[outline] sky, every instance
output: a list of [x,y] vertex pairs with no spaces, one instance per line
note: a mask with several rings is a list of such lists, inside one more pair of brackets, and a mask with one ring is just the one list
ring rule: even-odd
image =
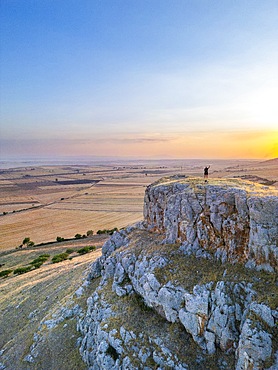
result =
[[19,157],[101,156],[133,158],[254,158],[266,159],[278,157],[278,0],[65,0],[1,0],[0,11],[0,120],[0,158]]

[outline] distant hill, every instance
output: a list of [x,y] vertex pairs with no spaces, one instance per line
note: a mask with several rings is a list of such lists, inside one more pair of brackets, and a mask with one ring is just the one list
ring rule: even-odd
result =
[[260,163],[260,164],[273,165],[278,165],[278,158],[275,158],[261,162]]

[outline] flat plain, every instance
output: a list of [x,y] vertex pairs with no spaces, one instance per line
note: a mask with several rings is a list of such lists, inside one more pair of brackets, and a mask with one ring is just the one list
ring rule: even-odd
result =
[[217,160],[205,162],[204,160],[173,160],[117,163],[111,164],[63,166],[42,166],[34,167],[30,166],[0,170],[0,252],[18,247],[25,237],[29,237],[35,244],[53,241],[59,236],[65,238],[73,238],[76,233],[85,234],[89,230],[95,231],[104,229],[121,228],[143,219],[143,200],[146,186],[162,177],[177,174],[181,174],[189,176],[199,176],[202,181],[203,167],[210,164],[210,177],[238,177],[272,186],[278,187],[278,159],[267,161]]
[[[270,161],[208,161],[206,164],[203,160],[135,162],[134,163],[66,166],[30,166],[0,170],[0,272],[9,271],[8,276],[0,277],[0,310],[2,319],[0,324],[0,367],[9,370],[53,370],[82,369],[86,368],[78,353],[78,343],[80,336],[76,329],[76,321],[74,316],[56,323],[52,329],[47,327],[48,323],[55,322],[64,309],[71,309],[77,304],[86,312],[86,301],[96,287],[92,282],[80,297],[75,293],[86,278],[90,264],[101,255],[101,247],[110,235],[106,234],[96,235],[97,230],[125,227],[143,219],[144,192],[147,186],[163,177],[178,174],[197,177],[203,182],[203,167],[210,164],[210,178],[228,178],[239,177],[264,184],[266,189],[270,186],[278,187],[278,159]],[[16,274],[15,269],[30,267],[33,261],[43,256],[48,256],[46,261],[38,268],[32,267],[31,271],[23,274]],[[52,263],[52,257],[71,251],[67,259],[58,263]],[[25,237],[29,237],[36,245],[27,247],[18,248]],[[95,234],[86,238],[76,239],[75,234],[86,234],[88,230],[93,230]],[[96,249],[85,254],[79,254],[80,249],[93,245]],[[68,240],[55,242],[57,235]]]

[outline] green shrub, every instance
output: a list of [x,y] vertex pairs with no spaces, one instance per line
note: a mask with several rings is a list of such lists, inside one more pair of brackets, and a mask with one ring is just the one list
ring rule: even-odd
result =
[[65,240],[63,237],[57,236],[56,240],[57,242],[61,242]]
[[52,259],[52,263],[58,263],[63,261],[67,259],[68,257],[68,253],[60,253],[62,254],[54,255]]
[[21,274],[27,273],[27,272],[31,271],[31,270],[33,266],[27,266],[25,267],[20,267],[16,269],[15,269],[13,273],[16,274],[20,275]]
[[93,230],[88,230],[86,234],[88,235],[86,236],[90,236],[94,234]]
[[90,252],[95,250],[97,248],[94,246],[86,246],[82,248],[78,250],[77,249],[77,253],[81,254],[82,255]]
[[66,251],[67,254],[71,254],[74,253],[74,249],[68,248]]
[[41,255],[37,258],[33,260],[30,264],[34,266],[36,268],[40,267],[45,261],[47,261],[50,256],[51,255],[44,254],[46,255]]
[[34,263],[31,263],[34,268],[36,269],[42,266],[43,262],[38,262]]
[[24,245],[29,243],[30,241],[30,237],[25,237],[22,243]]
[[103,234],[107,234],[111,235],[116,231],[118,231],[118,228],[114,227],[116,228],[110,229],[98,230],[97,233],[98,235]]
[[0,272],[0,277],[6,277],[14,270],[4,270]]
[[31,238],[29,237],[25,237],[22,243],[22,245],[26,245],[27,247],[31,247],[35,245],[35,243],[29,239]]
[[82,237],[82,235],[80,234],[76,234],[75,237],[75,239],[81,239]]
[[77,253],[79,253],[81,255],[85,254],[90,252],[89,246],[87,246],[82,248],[78,250],[77,249]]

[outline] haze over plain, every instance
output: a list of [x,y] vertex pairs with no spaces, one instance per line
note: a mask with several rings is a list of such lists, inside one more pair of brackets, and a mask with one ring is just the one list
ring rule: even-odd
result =
[[168,1],[164,0],[140,1],[81,0],[35,1],[1,0],[1,158],[22,157],[100,156],[154,158],[272,158],[278,156],[277,104],[278,88],[278,57],[277,40],[278,2],[274,1],[243,0],[239,2],[223,1]]

